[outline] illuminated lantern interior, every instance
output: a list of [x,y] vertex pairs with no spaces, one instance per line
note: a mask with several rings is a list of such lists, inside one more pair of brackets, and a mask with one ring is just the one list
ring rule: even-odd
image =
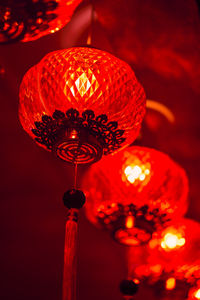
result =
[[24,42],[32,41],[37,39],[48,34],[55,33],[66,25],[70,20],[74,11],[79,4],[83,0],[42,0],[38,1],[30,0],[10,0],[8,1],[4,1],[4,3],[0,3],[0,15],[2,22],[2,29],[0,33],[0,43],[7,43],[16,41],[20,40]]
[[105,158],[90,168],[83,183],[83,187],[87,194],[88,200],[86,204],[86,213],[88,218],[95,224],[110,231],[116,240],[123,244],[135,246],[146,243],[150,240],[153,232],[164,227],[170,218],[184,214],[187,208],[187,195],[188,187],[187,178],[183,169],[174,162],[166,155],[158,151],[152,149],[140,147],[132,147],[127,150],[121,151],[111,158]]
[[[150,176],[150,171],[148,167],[144,165],[141,165],[140,161],[135,161],[134,164],[130,165],[125,168],[124,173],[125,174],[127,179],[131,184],[135,183],[135,185],[137,181],[144,181],[149,174]],[[138,162],[138,166],[137,164]]]
[[173,277],[171,277],[166,280],[166,285],[165,286],[167,290],[173,290],[175,288],[176,284],[176,279]]
[[127,216],[126,219],[126,224],[125,225],[127,229],[130,229],[134,227],[134,217],[132,216]]
[[194,296],[196,299],[200,299],[200,289],[198,289],[198,290],[194,292]]
[[108,53],[97,49],[93,49],[85,47],[79,48],[73,48],[61,50],[50,53],[43,58],[38,64],[30,69],[24,77],[20,89],[20,96],[19,115],[22,126],[40,145],[49,150],[53,151],[62,159],[70,162],[83,163],[90,163],[101,158],[102,153],[107,154],[115,152],[121,147],[125,147],[134,141],[138,134],[145,111],[145,95],[142,87],[137,80],[134,73],[128,64]]
[[185,238],[180,234],[182,233],[176,232],[178,233],[170,232],[165,233],[165,234],[161,243],[161,247],[164,249],[173,249],[184,246],[185,244]]

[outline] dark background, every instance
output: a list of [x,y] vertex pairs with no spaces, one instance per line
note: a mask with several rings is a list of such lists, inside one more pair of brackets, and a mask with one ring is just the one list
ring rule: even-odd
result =
[[[0,149],[1,157],[0,244],[0,299],[5,300],[15,299],[20,300],[50,300],[61,299],[64,234],[66,212],[62,203],[62,195],[72,184],[72,167],[65,164],[35,144],[33,140],[25,133],[20,125],[17,114],[18,106],[18,90],[23,74],[46,54],[51,51],[85,43],[87,36],[91,10],[88,1],[84,1],[78,8],[70,23],[58,33],[44,37],[34,42],[0,46],[0,64],[5,71],[0,76],[0,98],[1,104],[0,115],[1,145]],[[97,18],[93,25],[93,45],[97,47],[111,52],[131,64],[138,78],[144,87],[148,98],[156,100],[166,105],[175,114],[175,121],[172,125],[161,114],[148,110],[143,127],[141,143],[165,152],[169,154],[186,169],[190,180],[189,208],[187,216],[200,221],[199,189],[200,167],[199,153],[200,147],[199,134],[200,86],[200,18],[197,2],[193,0],[145,0],[95,0],[94,4]],[[96,229],[86,219],[82,213],[80,220],[78,279],[78,299],[99,300],[122,299],[118,289],[118,282],[126,276],[125,248],[116,244],[107,234]],[[151,291],[142,289],[135,299],[153,298]],[[79,171],[79,182],[84,173]]]

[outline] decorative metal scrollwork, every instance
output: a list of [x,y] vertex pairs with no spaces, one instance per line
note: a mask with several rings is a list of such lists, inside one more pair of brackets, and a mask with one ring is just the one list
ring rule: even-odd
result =
[[[125,140],[125,138],[123,138],[124,130],[118,129],[118,123],[113,121],[109,123],[107,116],[103,114],[96,117],[92,110],[87,110],[83,112],[81,117],[77,110],[72,108],[65,113],[61,111],[57,110],[53,113],[52,117],[46,115],[42,116],[42,120],[39,122],[35,122],[35,129],[32,129],[33,134],[36,136],[35,140],[40,144],[44,145],[47,149],[52,150],[57,147],[56,153],[63,159],[66,160],[65,156],[69,157],[71,155],[71,162],[76,155],[76,161],[78,156],[98,156],[98,152],[102,149],[103,154],[107,155],[117,150]],[[88,140],[88,136],[94,138]],[[73,136],[73,132],[75,132],[76,136]],[[85,163],[85,159],[82,163]]]

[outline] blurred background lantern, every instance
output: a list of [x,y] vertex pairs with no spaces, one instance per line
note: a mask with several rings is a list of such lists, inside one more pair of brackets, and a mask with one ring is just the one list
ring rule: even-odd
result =
[[200,251],[200,224],[190,219],[182,218],[178,220],[175,220],[166,228],[162,232],[158,232],[154,234],[152,239],[147,247],[141,247],[136,251],[132,248],[128,249],[128,277],[132,279],[136,279],[144,282],[153,288],[158,297],[162,297],[162,299],[198,299],[200,284]]
[[11,0],[2,0],[0,4],[0,19],[1,23],[0,36],[0,43],[8,43],[20,40],[24,42],[35,40],[41,37],[55,32],[59,30],[67,24],[70,20],[73,13],[75,9],[79,4],[83,0],[17,0],[19,1]]
[[25,75],[20,88],[20,98],[19,115],[22,126],[40,145],[49,150],[55,151],[58,156],[66,161],[80,163],[90,163],[101,158],[102,153],[107,154],[117,151],[120,147],[124,147],[132,143],[138,135],[143,117],[145,112],[145,96],[143,88],[138,82],[132,69],[124,62],[110,54],[100,50],[83,47],[56,51],[45,56],[40,63],[30,69]]
[[[187,300],[196,300],[200,299],[200,280],[199,280],[194,288],[191,288],[189,292]],[[200,264],[199,267],[200,269]]]
[[88,199],[86,207],[86,214],[89,220],[96,225],[106,229],[111,232],[115,239],[122,244],[131,245],[139,245],[148,242],[151,238],[153,233],[159,229],[164,228],[169,220],[182,215],[186,212],[187,206],[188,180],[184,170],[172,160],[167,155],[153,149],[135,146],[120,152],[110,159],[105,158],[100,162],[90,168],[83,183],[83,187],[87,195]]

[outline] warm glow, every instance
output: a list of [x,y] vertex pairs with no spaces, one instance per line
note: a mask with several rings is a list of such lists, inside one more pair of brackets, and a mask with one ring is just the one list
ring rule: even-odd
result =
[[82,97],[84,96],[91,86],[91,84],[86,74],[83,72],[78,78],[75,82],[75,84],[77,88],[78,91]]
[[194,296],[196,299],[200,299],[200,289],[199,288],[196,292],[195,290]]
[[185,238],[180,238],[178,241],[178,246],[183,246],[185,243]]
[[130,229],[134,227],[134,217],[132,216],[128,216],[126,219],[126,228]]
[[175,119],[175,117],[172,111],[166,106],[161,103],[157,102],[158,101],[150,100],[148,98],[147,103],[147,108],[149,108],[159,112],[160,113],[164,116],[165,116],[168,121],[172,123],[174,123]]
[[70,134],[70,138],[75,139],[76,139],[78,134],[76,130],[72,130]]
[[150,266],[150,268],[151,272],[159,274],[161,273],[162,267],[160,264],[156,264],[158,265],[154,265]]
[[179,234],[170,233],[166,233],[161,243],[161,247],[164,249],[168,248],[169,249],[175,249],[176,247],[180,247],[184,245],[185,243],[185,238],[184,238]]
[[134,277],[133,281],[135,284],[139,284],[140,283],[139,279],[135,278]]
[[171,290],[175,288],[176,283],[176,279],[173,277],[169,278],[166,280],[166,285],[165,286],[167,290]]
[[130,165],[125,168],[124,172],[127,178],[130,183],[134,183],[136,180],[143,181],[145,180],[146,176],[150,174],[150,170],[146,168],[145,169],[145,165],[137,166],[139,165]]
[[178,243],[178,237],[176,235],[169,233],[165,235],[164,240],[165,245],[169,248],[172,249],[176,247]]

